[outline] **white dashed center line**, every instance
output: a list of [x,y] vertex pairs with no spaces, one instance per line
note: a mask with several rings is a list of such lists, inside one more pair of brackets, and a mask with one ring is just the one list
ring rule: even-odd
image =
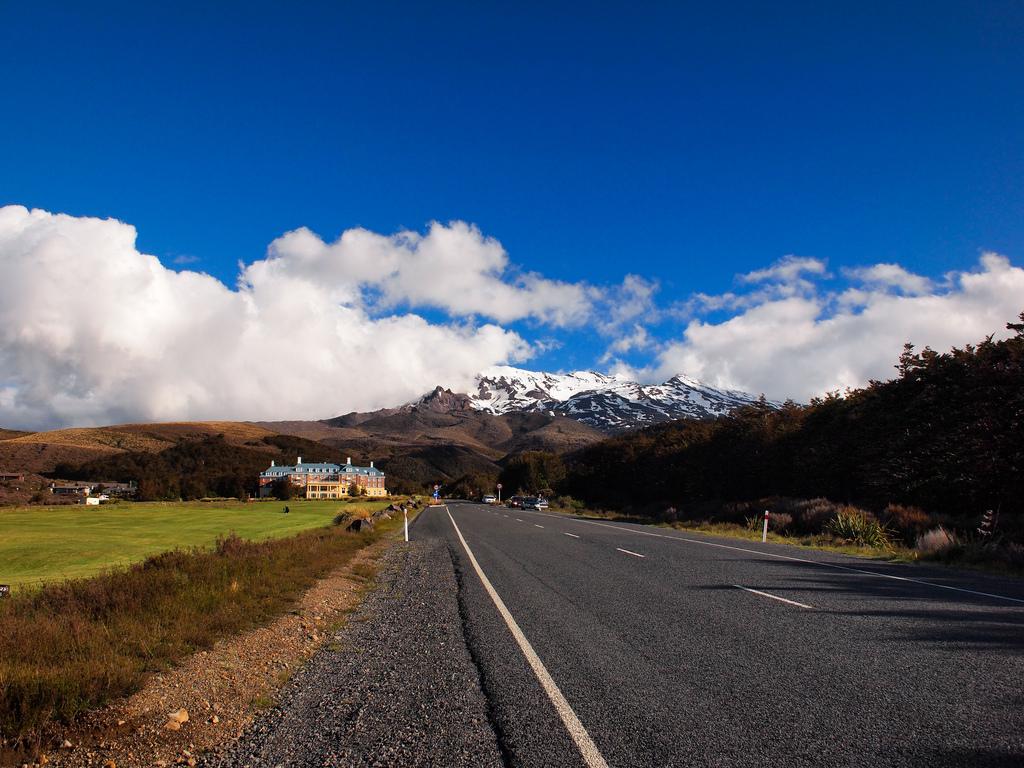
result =
[[768,598],[782,602],[791,605],[807,609],[813,609],[813,607],[805,604],[790,600],[758,590],[748,588],[734,583],[733,587]]
[[619,551],[623,553],[628,554],[635,557],[641,558],[645,558],[645,555],[628,550],[620,548],[615,548]]
[[534,527],[542,528],[543,530],[544,526],[538,524],[534,524],[536,526]]
[[581,538],[577,535],[570,533],[564,532],[564,535],[574,538],[580,539],[578,538]]

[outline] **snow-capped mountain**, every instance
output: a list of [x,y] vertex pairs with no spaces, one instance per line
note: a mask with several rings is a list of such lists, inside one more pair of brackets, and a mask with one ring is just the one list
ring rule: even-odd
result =
[[566,416],[606,431],[617,431],[685,417],[708,418],[725,414],[733,409],[756,401],[758,397],[742,392],[717,389],[680,374],[659,385],[643,385],[621,376],[609,376],[594,372],[555,374],[529,371],[508,366],[496,366],[477,375],[477,391],[468,394],[469,404],[473,409],[498,414],[520,411],[543,411]]

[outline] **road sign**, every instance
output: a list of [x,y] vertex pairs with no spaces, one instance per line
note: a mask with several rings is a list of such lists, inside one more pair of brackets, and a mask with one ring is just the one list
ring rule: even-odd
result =
[[499,492],[502,488],[503,487],[501,483],[498,483],[496,486],[497,490],[499,490]]

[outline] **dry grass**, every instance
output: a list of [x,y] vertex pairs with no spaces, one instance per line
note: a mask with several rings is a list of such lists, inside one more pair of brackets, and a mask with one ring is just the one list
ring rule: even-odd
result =
[[130,424],[91,428],[74,428],[32,433],[22,433],[0,440],[0,466],[39,472],[51,471],[60,463],[75,464],[122,452],[141,452],[158,453],[184,440],[195,440],[221,434],[229,444],[240,445],[259,440],[275,433],[257,425],[245,422],[212,421],[208,422],[182,422],[147,424]]
[[389,530],[386,524],[369,533],[351,534],[336,528],[323,528],[269,542],[249,542],[233,537],[220,540],[214,551],[180,550],[159,555],[127,568],[92,578],[51,585],[0,602],[0,735],[8,739],[25,737],[52,719],[66,722],[107,701],[137,691],[148,673],[163,669],[199,649],[209,648],[217,639],[261,625],[288,608],[317,579],[350,560],[360,550]]
[[168,441],[131,432],[124,432],[108,428],[72,428],[60,430],[35,433],[9,441],[9,446],[18,445],[37,445],[41,444],[79,448],[94,449],[104,452],[117,451],[142,451],[155,452],[168,447]]

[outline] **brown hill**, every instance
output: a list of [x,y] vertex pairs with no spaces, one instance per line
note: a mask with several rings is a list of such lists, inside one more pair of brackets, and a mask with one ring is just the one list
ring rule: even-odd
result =
[[520,412],[498,415],[475,411],[465,406],[466,397],[438,388],[414,405],[365,413],[351,413],[324,421],[308,422],[259,422],[259,426],[278,433],[313,440],[337,450],[358,463],[373,459],[389,476],[389,486],[413,491],[421,489],[423,484],[445,483],[466,475],[497,476],[500,471],[499,463],[507,456],[526,450],[544,450],[562,454],[591,445],[606,438],[605,433],[573,419],[536,412]]
[[569,418],[536,412],[521,412],[499,415],[457,408],[448,412],[432,402],[368,413],[354,413],[318,422],[257,422],[259,426],[278,433],[298,436],[350,451],[355,455],[375,455],[379,457],[409,453],[412,449],[434,446],[460,446],[494,461],[523,450],[547,450],[558,453],[568,452],[602,440],[607,436],[594,428]]
[[106,456],[129,452],[158,453],[180,443],[198,440],[217,435],[223,435],[226,442],[233,445],[252,444],[273,433],[255,425],[242,422],[177,422],[153,424],[131,424],[92,428],[74,428],[32,433],[25,433],[0,441],[0,467],[31,472],[50,472],[59,464],[79,464]]
[[0,428],[0,441],[7,440],[32,434],[30,432]]

